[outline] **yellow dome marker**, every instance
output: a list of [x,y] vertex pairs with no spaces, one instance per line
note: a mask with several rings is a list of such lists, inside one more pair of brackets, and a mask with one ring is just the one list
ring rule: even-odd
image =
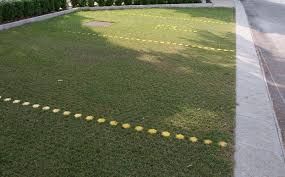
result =
[[186,137],[184,135],[180,134],[176,134],[176,139],[182,140]]
[[170,133],[166,131],[164,131],[160,134],[164,137],[169,137],[170,135]]
[[4,101],[6,102],[11,101],[11,98],[5,98]]
[[194,143],[198,142],[198,138],[194,137],[190,137],[189,140],[193,143]]
[[39,104],[36,104],[32,105],[32,108],[36,108],[35,109],[40,107],[40,105]]
[[221,141],[217,144],[222,147],[226,147],[227,145],[227,143],[223,141]]
[[59,109],[53,109],[52,113],[53,111],[53,113],[57,113],[61,110]]
[[112,126],[117,126],[118,124],[118,122],[114,120],[112,122],[111,120],[109,124]]
[[107,120],[104,118],[100,118],[96,121],[99,123],[103,123]]
[[11,103],[17,104],[20,103],[20,100],[15,100]]
[[94,117],[92,116],[87,116],[85,119],[88,121],[90,121],[94,119]]
[[127,129],[131,127],[131,125],[127,123],[123,124],[122,123],[122,127],[125,129]]
[[64,116],[68,116],[72,113],[69,111],[64,111],[63,114]]
[[51,108],[48,106],[46,106],[41,109],[43,110],[49,110]]
[[79,118],[82,117],[82,114],[78,113],[74,115],[75,118]]
[[23,106],[27,106],[30,105],[30,102],[26,102],[22,103]]
[[204,144],[206,144],[207,145],[212,144],[212,140],[206,139],[205,141],[204,139]]
[[142,131],[143,131],[143,127],[141,126],[137,126],[136,125],[135,130],[139,132]]
[[149,129],[148,132],[150,134],[156,134],[157,132],[157,130],[155,129]]

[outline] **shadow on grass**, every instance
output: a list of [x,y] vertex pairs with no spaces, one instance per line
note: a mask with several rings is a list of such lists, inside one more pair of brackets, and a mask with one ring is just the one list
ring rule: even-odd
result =
[[[189,15],[189,17],[193,17],[204,18],[211,20],[219,21],[221,22],[232,23],[234,20],[234,16],[230,14],[233,14],[234,10],[233,8],[195,8],[190,9],[184,8],[186,9],[177,9],[175,10],[176,12]],[[209,11],[214,12],[216,13],[212,14],[214,13],[209,13]]]

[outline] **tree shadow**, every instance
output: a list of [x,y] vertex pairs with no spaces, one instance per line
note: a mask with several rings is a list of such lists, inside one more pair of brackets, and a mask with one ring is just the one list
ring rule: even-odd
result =
[[[91,18],[86,18],[77,14],[73,14],[35,25],[39,29],[38,38],[45,31],[44,39],[47,44],[54,39],[62,44],[56,48],[42,44],[38,46],[56,54],[56,56],[45,56],[47,61],[50,65],[33,68],[40,75],[31,82],[23,82],[21,93],[15,95],[26,95],[27,98],[34,97],[36,102],[39,97],[32,96],[31,93],[38,93],[43,101],[54,105],[63,105],[68,109],[90,114],[95,113],[97,117],[104,116],[135,124],[142,124],[148,127],[154,127],[187,133],[191,132],[209,135],[214,132],[230,132],[233,126],[224,126],[224,118],[230,125],[234,112],[234,78],[235,60],[221,52],[211,51],[195,48],[181,48],[178,53],[147,50],[136,50],[114,44],[110,39],[100,36],[93,37],[89,35],[62,33],[62,31],[70,29],[84,33],[96,33],[95,31],[81,24],[86,21],[95,20]],[[198,34],[202,40],[198,41],[187,39],[190,43],[196,43],[206,46],[211,41],[218,40],[225,44],[234,45],[230,38],[222,38],[212,33],[202,32]],[[55,83],[58,77],[68,82],[67,84]],[[58,63],[51,61],[55,58],[66,58]],[[38,79],[42,77],[48,77],[47,81]],[[43,87],[40,91],[35,85]],[[55,74],[46,76],[46,72]],[[45,25],[49,25],[49,29],[45,29]],[[212,60],[213,56],[221,56]],[[204,121],[212,120],[208,124]],[[73,20],[65,20],[71,18]]]
[[[190,18],[193,17],[205,18],[205,20],[213,20],[216,22],[231,23],[234,21],[234,17],[232,14],[234,13],[234,9],[232,8],[193,8],[189,9],[189,8],[182,9],[178,8],[180,9],[175,9],[175,13],[176,12],[189,15]],[[208,13],[210,11],[215,13]]]

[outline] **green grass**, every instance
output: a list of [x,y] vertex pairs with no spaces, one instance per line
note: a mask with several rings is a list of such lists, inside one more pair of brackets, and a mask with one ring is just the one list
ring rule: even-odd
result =
[[[147,177],[232,177],[233,161],[233,136],[235,105],[235,52],[214,51],[175,45],[160,44],[106,37],[102,35],[112,35],[152,40],[198,45],[217,48],[235,49],[235,40],[233,16],[233,9],[218,8],[202,9],[161,9],[98,11],[84,11],[0,32],[0,95],[34,103],[56,107],[76,113],[98,117],[104,116],[109,120],[113,119],[133,125],[141,125],[146,128],[155,128],[161,131],[166,130],[172,133],[170,138],[136,132],[132,129],[123,129],[119,127],[111,127],[107,124],[99,125],[94,121],[88,122],[82,119],[76,119],[72,117],[65,118],[61,114],[55,114],[50,111],[45,112],[16,104],[0,102],[1,135],[0,162],[2,176],[75,176],[126,177],[130,176]],[[87,27],[82,24],[93,20],[114,22],[111,27]],[[185,140],[175,140],[173,133],[181,133],[187,136],[197,136],[200,142],[195,144]],[[229,142],[228,148],[220,148],[216,143],[222,140]],[[213,145],[204,145],[201,140],[209,138],[214,141]],[[62,32],[66,30],[84,33],[94,33],[100,36]],[[173,26],[181,30],[197,29],[197,33],[173,30]],[[172,18],[155,18],[138,14],[147,14]],[[171,28],[154,28],[159,25],[171,25]],[[60,78],[64,82],[57,82]],[[212,23],[202,21],[219,22]]]

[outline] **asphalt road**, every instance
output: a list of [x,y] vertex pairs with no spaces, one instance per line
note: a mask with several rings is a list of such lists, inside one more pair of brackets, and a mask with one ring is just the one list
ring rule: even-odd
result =
[[262,62],[261,63],[263,67],[269,90],[280,128],[283,139],[283,144],[285,141],[285,0],[241,0],[247,13],[248,17],[252,30],[253,37],[256,47],[257,51]]

